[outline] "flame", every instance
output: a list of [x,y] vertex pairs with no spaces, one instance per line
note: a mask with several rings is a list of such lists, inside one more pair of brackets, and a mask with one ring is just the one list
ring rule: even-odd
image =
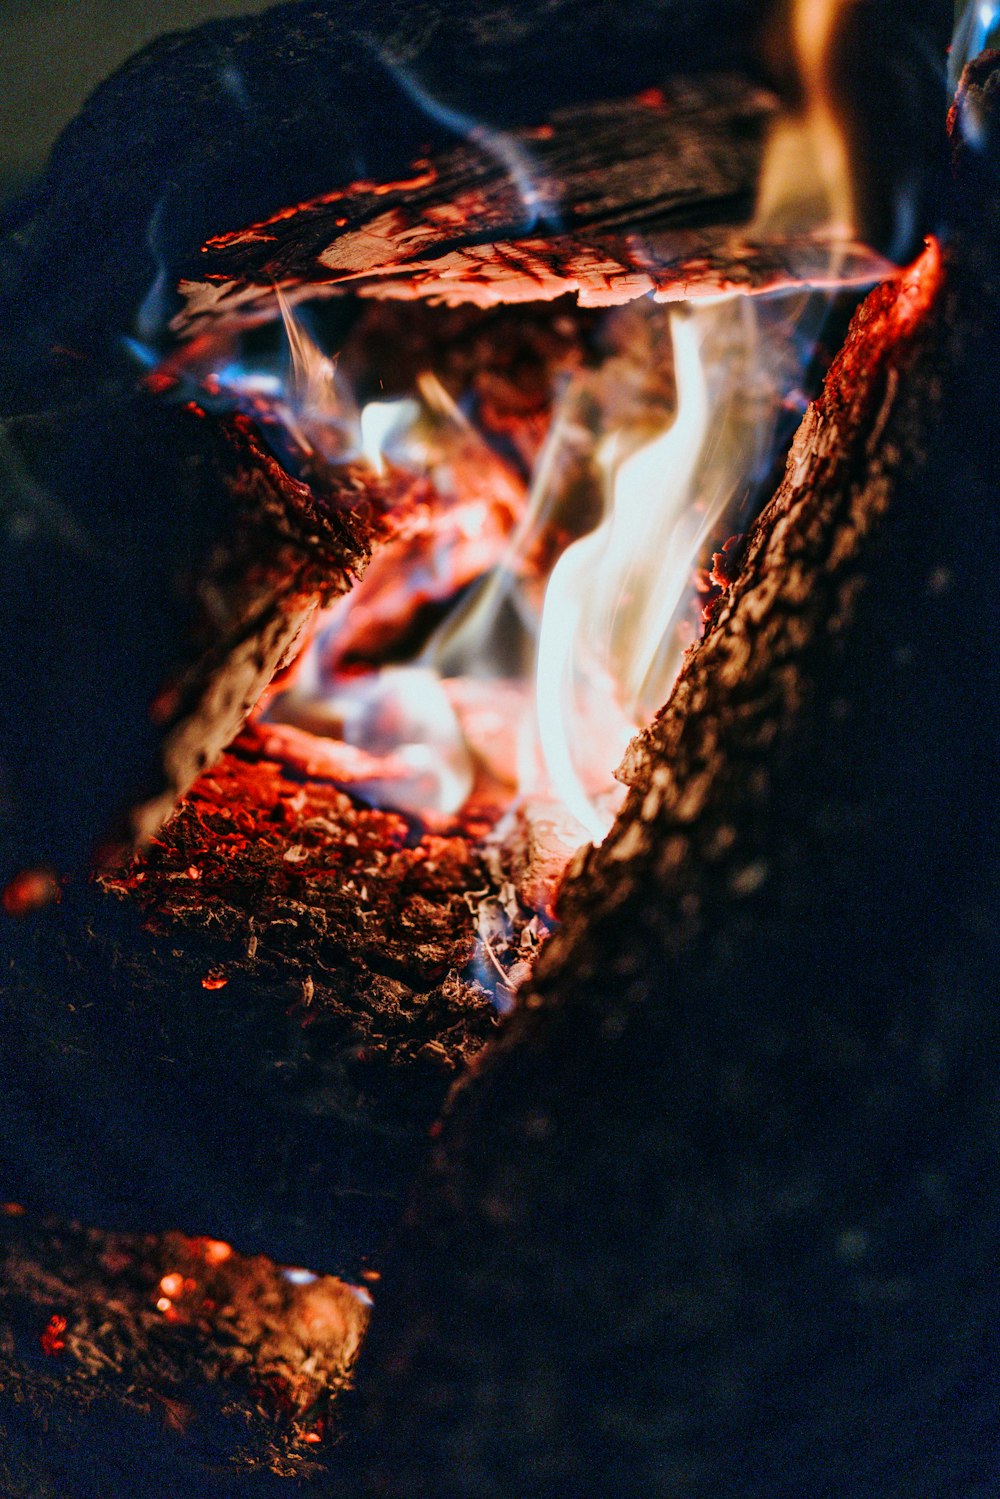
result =
[[[339,742],[328,754],[335,778],[360,798],[429,818],[458,814],[484,780],[527,797],[560,801],[585,834],[599,841],[607,832],[622,793],[612,775],[631,738],[665,702],[695,625],[692,574],[711,546],[739,528],[732,515],[766,477],[808,363],[829,298],[800,290],[760,301],[734,295],[671,311],[649,297],[607,315],[600,332],[610,351],[596,369],[583,357],[553,393],[550,428],[527,484],[522,456],[506,459],[430,370],[405,398],[359,404],[277,285],[274,294],[288,349],[288,371],[247,370],[234,358],[205,380],[285,433],[306,478],[344,462],[360,463],[410,496],[359,584],[325,616],[299,676],[266,710],[280,722]],[[752,230],[761,237],[825,233],[830,240],[828,284],[834,285],[856,218],[848,145],[837,114],[832,65],[848,0],[789,0],[790,40],[801,105],[772,128]],[[456,117],[453,127],[503,156],[530,218],[546,203],[521,162]],[[499,726],[488,705],[501,701],[508,720]],[[521,684],[533,681],[533,706]]]
[[[433,486],[433,510],[412,515],[374,558],[362,582],[330,611],[295,682],[269,708],[272,718],[340,743],[330,758],[332,773],[357,797],[433,820],[458,814],[484,775],[499,795],[561,801],[584,837],[603,838],[622,794],[612,775],[632,736],[664,702],[695,626],[692,575],[697,561],[730,532],[734,502],[766,474],[781,417],[812,348],[815,316],[827,299],[801,293],[758,303],[738,296],[673,312],[650,299],[614,314],[606,326],[609,357],[567,380],[527,492],[434,375],[423,373],[410,400],[369,403],[359,414],[359,445],[372,470],[422,474]],[[308,442],[322,421],[343,419],[331,361],[319,366],[311,340],[292,335],[297,424]],[[413,635],[422,608],[459,599],[430,637],[401,658],[395,643]],[[534,702],[520,684],[534,680]]]
[[826,226],[832,240],[849,240],[855,232],[856,212],[848,145],[839,120],[831,82],[831,63],[841,20],[852,0],[793,0],[790,21],[790,41],[804,104],[797,113],[779,117],[772,130],[762,170],[754,230],[758,236]]
[[997,45],[996,31],[1000,26],[1000,3],[996,0],[964,0],[964,4],[956,5],[956,23],[949,55],[948,81],[952,92],[956,91],[964,66],[988,47]]
[[[573,745],[587,742],[578,735],[597,731],[604,774],[617,764],[638,724],[636,711],[668,626],[687,585],[692,563],[691,546],[679,538],[694,471],[707,431],[709,406],[695,319],[675,314],[671,322],[679,407],[673,423],[656,438],[619,461],[614,440],[605,451],[612,495],[608,515],[598,528],[568,548],[556,563],[547,588],[538,647],[536,706],[539,738],[551,783],[567,808],[595,839],[604,837],[612,818],[597,803],[581,772]],[[590,700],[580,713],[579,664],[583,656]],[[594,713],[593,684],[598,662],[605,712]]]
[[[548,787],[597,841],[607,832],[620,796],[611,777],[629,740],[666,701],[686,647],[695,637],[693,572],[712,544],[743,525],[753,496],[769,474],[777,447],[790,434],[805,398],[792,396],[800,384],[829,300],[825,293],[758,300],[734,297],[668,315],[677,405],[672,419],[651,437],[617,424],[598,445],[598,461],[604,473],[605,511],[597,528],[564,551],[552,572],[544,600],[536,667],[536,707],[539,745]],[[650,308],[650,319],[666,315],[660,308]]]
[[340,716],[338,737],[375,758],[374,775],[352,788],[364,799],[395,806],[404,811],[453,813],[465,802],[472,788],[471,763],[461,728],[438,676],[427,670],[413,665],[346,679],[326,697],[328,711]]
[[341,461],[354,455],[362,445],[362,434],[356,408],[338,383],[336,361],[323,353],[294,314],[288,300],[276,284],[275,296],[287,340],[291,364],[287,398],[282,404],[282,415],[290,433],[304,454],[311,456],[318,452],[329,461]]
[[394,433],[405,431],[412,426],[416,418],[418,408],[415,402],[407,400],[388,402],[370,402],[363,408],[360,418],[361,452],[376,474],[383,475],[386,469],[385,452]]

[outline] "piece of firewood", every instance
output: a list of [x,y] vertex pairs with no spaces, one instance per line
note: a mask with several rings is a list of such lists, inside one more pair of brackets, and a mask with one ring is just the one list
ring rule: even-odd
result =
[[[59,348],[119,367],[122,334],[155,335],[178,308],[176,283],[219,273],[259,298],[262,275],[332,276],[316,259],[391,208],[412,220],[407,201],[429,169],[471,187],[484,182],[492,206],[465,207],[484,222],[464,228],[464,241],[530,234],[532,216],[546,235],[595,221],[624,231],[657,213],[671,232],[696,230],[674,282],[699,276],[693,257],[705,245],[712,280],[720,274],[718,244],[707,228],[745,223],[752,212],[765,126],[777,98],[795,104],[798,89],[784,8],[773,0],[708,0],[682,7],[665,0],[622,7],[607,0],[558,0],[536,12],[483,0],[421,5],[346,0],[334,7],[301,0],[256,17],[224,20],[156,42],[100,88],[57,144],[44,180],[5,216],[0,254],[0,411],[11,413],[50,400],[60,377]],[[879,249],[905,252],[894,229],[902,206],[917,237],[934,217],[928,146],[940,131],[941,57],[952,20],[949,4],[908,1],[895,7],[851,7],[845,17],[834,96],[850,120],[862,226]],[[499,170],[510,141],[524,144],[545,166],[553,197],[510,192],[522,166]],[[268,220],[275,225],[276,240],[242,242],[240,255],[200,252]],[[383,249],[369,253],[354,234],[356,271],[384,261]],[[572,156],[591,135],[602,148],[589,164]],[[425,242],[449,231],[424,219],[415,228]],[[340,195],[362,182],[369,185],[338,210]],[[435,211],[447,221],[450,197],[441,193]],[[552,147],[529,133],[553,128]]]
[[650,1496],[971,1493],[992,1468],[992,1392],[982,1374],[998,1357],[993,1241],[998,1210],[996,892],[988,829],[996,826],[996,713],[990,646],[997,606],[994,558],[1000,433],[994,56],[963,94],[955,121],[968,132],[944,258],[933,244],[902,280],[871,293],[794,443],[783,483],[751,535],[743,567],[662,712],[625,761],[630,797],[605,844],[579,859],[525,1006],[454,1097],[383,1281],[360,1376],[366,1437],[346,1483],[360,1493],[496,1499],[516,1493]]
[[5,645],[0,664],[0,692],[5,704],[0,752],[6,799],[0,811],[0,884],[25,863],[53,865],[61,874],[87,865],[101,842],[128,847],[151,836],[196,776],[236,734],[279,666],[296,650],[315,610],[343,590],[366,563],[373,529],[366,491],[347,475],[345,488],[321,497],[287,476],[248,421],[223,420],[141,396],[102,392],[101,402],[12,420],[4,428],[0,626]]

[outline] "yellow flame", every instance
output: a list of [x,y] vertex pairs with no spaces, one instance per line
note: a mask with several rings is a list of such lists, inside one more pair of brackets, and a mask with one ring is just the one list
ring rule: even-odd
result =
[[792,49],[804,103],[799,113],[778,119],[772,131],[762,170],[755,224],[756,234],[826,227],[833,238],[849,238],[855,231],[856,211],[848,146],[838,115],[832,84],[832,60],[841,20],[851,0],[792,0],[790,23]]
[[360,444],[362,454],[377,475],[385,473],[385,454],[390,437],[401,428],[412,425],[418,408],[414,402],[403,399],[389,402],[369,402],[363,407],[360,418]]
[[617,763],[638,723],[640,701],[670,622],[688,586],[693,556],[689,529],[683,523],[689,504],[692,481],[708,428],[709,404],[696,319],[674,314],[671,325],[678,398],[676,418],[666,430],[622,460],[617,457],[619,442],[613,438],[602,453],[611,491],[611,503],[603,523],[565,550],[552,572],[546,593],[537,653],[536,706],[539,738],[551,785],[571,813],[598,840],[607,832],[611,819],[597,802],[580,769],[579,746],[572,742],[580,723],[572,706],[582,690],[603,676],[603,722],[587,722],[585,731],[600,738],[599,756],[608,770]]
[[292,362],[291,389],[298,408],[306,418],[327,418],[340,414],[341,403],[335,384],[336,360],[324,354],[313,341],[295,315],[289,302],[279,287],[275,286],[275,294],[289,347]]

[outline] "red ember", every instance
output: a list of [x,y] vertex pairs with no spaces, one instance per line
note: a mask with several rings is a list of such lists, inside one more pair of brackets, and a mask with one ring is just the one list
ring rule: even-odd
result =
[[43,1352],[48,1356],[55,1356],[61,1353],[65,1347],[65,1340],[63,1336],[67,1327],[67,1318],[60,1314],[53,1314],[44,1330],[40,1336],[40,1342]]
[[0,894],[0,903],[9,916],[22,917],[60,900],[60,888],[54,872],[46,868],[35,868],[22,871],[11,879]]

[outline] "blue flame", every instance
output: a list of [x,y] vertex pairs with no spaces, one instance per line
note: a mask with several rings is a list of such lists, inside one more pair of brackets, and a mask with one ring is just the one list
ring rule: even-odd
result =
[[315,1283],[319,1278],[317,1274],[308,1270],[295,1267],[287,1267],[282,1272],[282,1276],[290,1284],[301,1287]]
[[558,206],[538,184],[536,167],[524,144],[508,133],[495,129],[434,97],[424,85],[399,63],[390,58],[381,45],[372,38],[367,38],[367,45],[400,89],[427,117],[461,140],[471,141],[493,157],[504,170],[515,188],[525,210],[525,219],[517,228],[522,234],[540,228],[553,232],[562,232],[564,226]]
[[251,118],[254,112],[245,77],[241,69],[230,61],[220,70],[220,77],[223,88],[227,92],[247,118]]
[[168,318],[171,287],[164,242],[164,220],[167,202],[171,189],[167,188],[160,197],[152,212],[147,231],[147,245],[154,263],[155,273],[154,279],[138,309],[136,327],[141,338],[151,341],[160,334]]
[[965,65],[991,45],[997,45],[998,38],[993,35],[1000,24],[1000,3],[996,0],[966,0],[965,4],[960,8],[950,50],[948,74],[949,87],[954,93]]

